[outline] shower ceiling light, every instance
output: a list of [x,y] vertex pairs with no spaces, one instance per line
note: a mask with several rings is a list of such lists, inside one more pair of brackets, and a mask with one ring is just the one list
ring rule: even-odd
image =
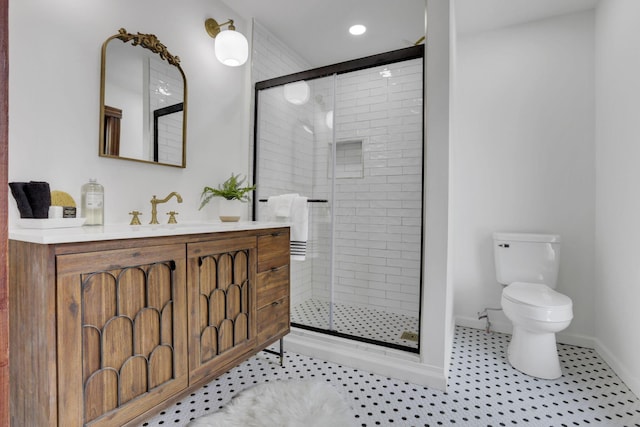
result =
[[361,35],[365,33],[366,32],[366,28],[365,26],[360,24],[355,24],[357,25],[354,25],[349,28],[349,32],[353,35]]
[[[218,60],[225,65],[230,66],[239,66],[244,64],[248,58],[248,42],[244,35],[239,32],[235,31],[235,27],[231,19],[224,23],[218,24],[216,20],[210,18],[205,21],[205,29],[210,36],[215,39],[215,54]],[[228,25],[228,31],[221,31],[221,26]]]
[[389,78],[393,76],[392,71],[386,67],[381,71],[379,72],[380,76],[384,78]]

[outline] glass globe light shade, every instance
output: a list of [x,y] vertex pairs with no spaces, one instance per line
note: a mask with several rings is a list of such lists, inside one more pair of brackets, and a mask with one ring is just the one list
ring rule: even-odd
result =
[[296,82],[285,84],[283,89],[284,91],[284,96],[287,101],[295,105],[302,105],[308,102],[310,97],[310,88],[308,84],[304,81]]
[[244,64],[248,58],[248,41],[241,33],[233,30],[227,30],[225,31],[221,31],[215,38],[215,54],[218,60],[225,65],[230,66],[239,66]]
[[329,129],[333,129],[333,124],[334,126],[333,120],[334,122],[334,117],[333,110],[331,110],[327,112],[325,118],[325,122],[326,124]]

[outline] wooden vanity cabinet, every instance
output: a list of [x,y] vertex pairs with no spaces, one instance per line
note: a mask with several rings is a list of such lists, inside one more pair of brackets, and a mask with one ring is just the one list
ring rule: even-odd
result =
[[176,399],[240,363],[289,332],[289,229],[284,228],[66,244],[37,244],[11,240],[9,244],[10,318],[11,426],[38,426],[136,426]]

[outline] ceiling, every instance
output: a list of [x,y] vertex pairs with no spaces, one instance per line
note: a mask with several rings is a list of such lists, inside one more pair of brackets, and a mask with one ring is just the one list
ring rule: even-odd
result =
[[[233,10],[244,17],[253,18],[309,62],[313,68],[410,46],[424,35],[425,21],[424,16],[425,0],[222,0]],[[466,34],[494,29],[587,9],[593,8],[598,0],[455,0],[455,17],[458,34]],[[368,29],[364,35],[357,37],[348,34],[348,27],[356,23],[363,23]]]
[[458,35],[462,35],[505,27],[524,23],[594,8],[599,0],[455,0],[456,27]]
[[[309,62],[313,68],[398,49],[410,46],[424,35],[425,19],[424,14],[425,0],[223,0],[230,8],[245,17],[253,18]],[[348,34],[348,27],[359,22],[367,26],[367,31],[364,35],[357,37]]]

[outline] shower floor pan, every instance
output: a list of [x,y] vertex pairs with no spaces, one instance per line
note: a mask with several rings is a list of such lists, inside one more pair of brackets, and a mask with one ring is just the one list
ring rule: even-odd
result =
[[[418,339],[417,341],[419,323],[418,318],[371,308],[338,303],[334,303],[333,315],[334,319],[332,331],[365,339],[414,349],[418,349]],[[291,322],[302,325],[322,330],[328,330],[330,302],[314,299],[309,299],[291,308]]]

